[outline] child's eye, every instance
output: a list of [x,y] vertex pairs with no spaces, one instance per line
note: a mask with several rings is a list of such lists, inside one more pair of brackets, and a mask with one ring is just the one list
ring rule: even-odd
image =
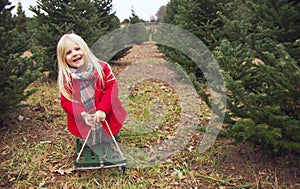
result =
[[68,51],[67,50],[66,55],[68,55],[72,52],[70,51]]
[[75,50],[78,50],[76,51],[80,50],[80,47],[76,47]]

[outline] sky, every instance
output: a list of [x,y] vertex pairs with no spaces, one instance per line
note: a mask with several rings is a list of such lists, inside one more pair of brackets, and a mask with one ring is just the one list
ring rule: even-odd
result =
[[[166,5],[170,1],[168,0],[113,0],[113,11],[117,12],[116,13],[116,15],[122,22],[125,18],[129,18],[131,15],[131,9],[133,9],[136,15],[140,18],[144,20],[150,20],[151,16],[155,16],[155,15],[161,6]],[[11,4],[16,6],[19,1],[20,1],[24,10],[26,15],[30,17],[34,14],[28,9],[30,5],[35,6],[36,4],[36,0],[8,0],[13,3]],[[17,12],[16,11],[16,8],[14,8],[13,13]]]

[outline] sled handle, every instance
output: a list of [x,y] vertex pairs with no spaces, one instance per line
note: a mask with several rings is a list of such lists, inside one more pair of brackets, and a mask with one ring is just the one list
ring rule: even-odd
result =
[[79,161],[79,159],[82,153],[88,139],[91,132],[91,129],[90,129],[86,138],[84,142],[78,155],[76,159],[76,161]]
[[112,138],[114,142],[115,143],[118,150],[121,156],[124,158],[124,156],[115,138],[113,134],[107,121],[105,119],[104,121],[106,124],[111,136],[112,136]]
[[[124,157],[124,156],[114,136],[113,135],[109,125],[107,121],[105,119],[104,121],[106,124],[111,136],[112,136],[112,138],[114,142],[115,143],[118,150],[121,156]],[[76,160],[77,161],[79,161],[79,159],[82,153],[88,139],[91,132],[91,129],[90,129],[86,138],[77,157]]]

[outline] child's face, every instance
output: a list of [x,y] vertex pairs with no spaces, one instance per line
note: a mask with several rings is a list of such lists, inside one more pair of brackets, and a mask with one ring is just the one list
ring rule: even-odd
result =
[[67,45],[66,54],[66,61],[69,66],[73,67],[78,69],[83,67],[85,63],[84,60],[84,56],[83,52],[80,48],[78,44],[72,41],[69,41]]

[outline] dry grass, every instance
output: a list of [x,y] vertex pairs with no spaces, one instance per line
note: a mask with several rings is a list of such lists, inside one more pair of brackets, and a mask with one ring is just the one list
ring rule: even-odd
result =
[[[117,169],[91,170],[85,172],[80,179],[74,171],[73,161],[75,160],[75,138],[67,132],[65,116],[59,105],[56,83],[38,82],[32,86],[40,89],[24,103],[30,106],[22,108],[17,114],[12,116],[16,121],[1,130],[1,166],[0,171],[1,175],[0,186],[6,188],[194,188],[295,188],[299,187],[298,169],[294,167],[293,161],[288,159],[288,157],[279,159],[277,161],[273,160],[273,164],[262,156],[256,150],[248,151],[246,146],[240,147],[227,146],[224,139],[219,139],[211,149],[204,154],[199,154],[197,148],[203,135],[202,131],[195,131],[191,141],[183,151],[164,162],[155,166],[145,168],[135,167],[128,168],[126,175],[120,175]],[[122,143],[138,144],[144,146],[148,146],[150,142],[123,129]],[[147,133],[147,137],[157,137],[156,132]],[[20,116],[25,118],[21,121],[16,119]],[[166,131],[160,135],[168,135]],[[173,123],[167,119],[166,123]],[[272,166],[277,163],[276,167]]]

